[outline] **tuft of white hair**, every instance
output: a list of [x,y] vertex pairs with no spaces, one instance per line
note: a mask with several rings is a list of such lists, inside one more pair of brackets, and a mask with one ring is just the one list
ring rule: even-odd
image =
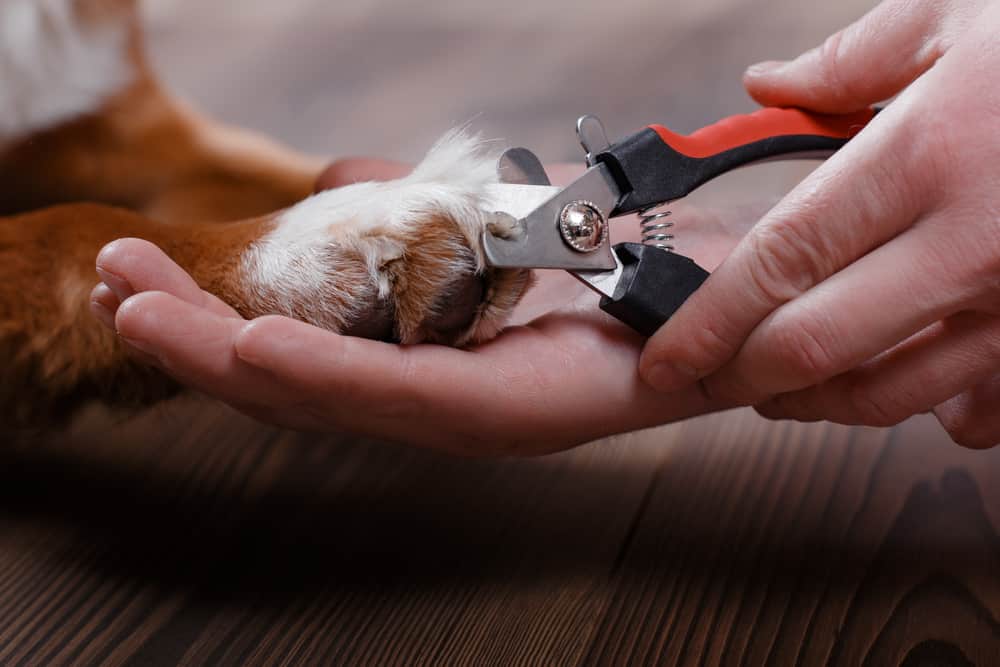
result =
[[480,236],[488,221],[487,213],[483,209],[487,187],[498,182],[496,170],[499,148],[458,127],[442,136],[410,174],[400,179],[383,182],[362,182],[316,194],[278,215],[273,228],[249,249],[242,261],[243,280],[252,290],[273,292],[281,302],[295,303],[304,298],[315,298],[319,288],[353,294],[357,286],[336,284],[337,266],[329,266],[332,249],[342,257],[345,251],[361,258],[380,298],[388,296],[392,287],[387,276],[381,269],[387,264],[404,256],[408,242],[419,234],[421,222],[444,215],[457,224],[475,259],[475,271],[485,268]]

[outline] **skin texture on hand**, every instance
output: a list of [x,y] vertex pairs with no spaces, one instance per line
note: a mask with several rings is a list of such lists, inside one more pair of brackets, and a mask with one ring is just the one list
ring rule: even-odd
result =
[[[135,239],[123,239],[106,246],[97,261],[101,282],[91,295],[95,316],[118,333],[134,354],[184,383],[262,420],[299,429],[358,433],[467,455],[536,455],[566,448],[604,436],[670,422],[725,407],[725,402],[707,399],[696,385],[664,396],[648,387],[637,375],[642,339],[597,308],[597,296],[563,271],[540,271],[538,282],[515,311],[513,325],[494,340],[466,351],[431,345],[400,346],[338,335],[277,315],[246,322],[225,304],[200,289],[191,278],[154,245]],[[694,234],[685,237],[701,262],[717,261],[727,254],[747,227],[729,220],[736,217],[748,224],[757,218],[746,210],[719,212],[689,210],[685,214]],[[321,187],[333,187],[361,180],[397,177],[409,169],[403,164],[357,159],[335,164],[321,178]],[[580,170],[571,168],[553,171],[556,182],[569,182]],[[620,231],[636,231],[635,221],[622,221]]]
[[706,283],[647,344],[640,361],[643,379],[666,392],[699,383],[711,398],[756,406],[764,416],[887,426],[931,409],[957,442],[977,448],[1000,442],[1000,419],[994,416],[1000,392],[1000,216],[1000,89],[996,85],[1000,62],[1000,1],[887,0],[856,24],[829,38],[822,46],[788,63],[765,63],[749,69],[744,80],[749,91],[761,104],[802,107],[829,113],[850,113],[899,94],[864,131],[796,188],[750,231]]

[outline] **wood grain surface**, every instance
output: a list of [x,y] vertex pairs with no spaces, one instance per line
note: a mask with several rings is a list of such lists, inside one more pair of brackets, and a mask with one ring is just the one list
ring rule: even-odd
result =
[[767,423],[745,410],[604,441],[561,455],[526,461],[468,461],[376,443],[319,438],[263,428],[208,402],[188,402],[117,427],[109,438],[102,418],[92,417],[61,438],[36,439],[3,449],[0,473],[0,664],[565,664],[678,664],[991,665],[1000,657],[1000,539],[1000,451],[968,452],[949,444],[928,419],[915,419],[893,430]]
[[[376,442],[290,433],[256,424],[208,400],[187,399],[123,423],[93,410],[64,434],[27,436],[0,449],[0,665],[354,665],[640,665],[1000,665],[1000,450],[973,453],[954,446],[932,419],[921,417],[886,430],[767,422],[749,411],[737,411],[602,441],[559,455],[525,461],[467,461]],[[316,0],[150,0],[149,17],[156,58],[172,83],[215,113],[323,154],[370,153],[412,160],[443,128],[474,117],[485,133],[538,147],[548,159],[576,157],[571,124],[580,111],[600,111],[614,133],[657,120],[684,130],[750,107],[738,89],[740,67],[759,58],[792,55],[863,12],[869,2],[810,3],[788,0],[704,0],[700,2],[553,2],[329,3]]]

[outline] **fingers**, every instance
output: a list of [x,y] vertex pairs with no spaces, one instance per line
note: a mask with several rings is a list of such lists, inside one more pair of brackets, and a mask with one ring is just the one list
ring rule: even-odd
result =
[[[549,316],[546,324],[509,330],[501,337],[471,352],[430,345],[404,347],[338,336],[280,317],[264,317],[246,326],[234,342],[239,359],[270,373],[291,393],[305,398],[304,408],[345,429],[467,455],[542,454],[578,444],[606,434],[632,430],[707,411],[711,407],[699,392],[690,390],[665,399],[645,389],[634,373],[636,352],[631,334],[615,325],[615,334],[603,333],[596,324]],[[594,360],[588,364],[574,363],[582,356]]]
[[756,327],[743,344],[735,358],[702,382],[709,394],[751,405],[773,395],[806,388],[841,374],[973,303],[981,287],[947,257],[940,257],[942,247],[951,248],[951,228],[926,224],[906,231],[890,243],[876,249],[809,291],[777,309]]
[[[310,325],[286,318],[273,316],[259,318],[242,327],[234,342],[234,352],[241,359],[259,368],[269,370],[304,391],[336,395],[349,394],[359,402],[371,404],[373,410],[380,410],[389,406],[404,412],[415,400],[411,374],[401,371],[408,348],[378,343],[370,345],[368,340],[336,336]],[[357,380],[366,375],[370,381],[362,382]]]
[[370,158],[346,158],[334,162],[323,171],[317,180],[316,191],[331,189],[360,182],[393,180],[407,175],[412,169],[412,165],[394,161]]
[[[645,388],[634,371],[637,357],[634,335],[606,318],[572,312],[561,317],[551,314],[535,327],[521,327],[471,352],[438,346],[398,346],[336,335],[290,319],[269,316],[249,323],[212,313],[169,294],[149,290],[126,299],[118,309],[116,327],[125,341],[146,353],[168,374],[257,418],[296,428],[355,432],[467,455],[543,454],[599,437],[705,412],[713,406],[697,391],[688,391],[665,399]],[[593,359],[590,364],[573,363],[580,358]]]
[[[756,326],[775,309],[801,295],[863,255],[898,235],[914,222],[931,187],[891,166],[913,158],[908,153],[913,140],[897,132],[888,137],[877,132],[863,133],[808,177],[757,224],[702,286],[647,343],[639,365],[644,380],[661,391],[674,391],[714,372],[733,357]],[[872,123],[891,126],[897,111],[889,108]],[[857,174],[867,175],[860,182]]]
[[962,446],[974,449],[986,449],[1000,444],[1000,411],[996,410],[1000,402],[1000,375],[996,375],[989,380],[960,395],[936,407],[933,412],[939,421],[955,442]]
[[233,365],[232,340],[243,321],[219,316],[164,292],[148,291],[124,300],[116,313],[116,327],[120,336],[138,348],[155,355],[162,365],[176,375],[200,388],[206,388],[201,370],[206,369],[212,373],[231,370]]
[[152,243],[137,239],[121,239],[107,245],[98,255],[97,270],[103,282],[94,288],[91,297],[91,310],[100,321],[117,332],[125,344],[147,363],[154,364],[181,382],[203,392],[223,399],[237,406],[269,406],[289,397],[254,369],[239,362],[232,351],[234,336],[244,322],[233,309],[216,297],[203,291],[191,277]]
[[[412,423],[426,415],[421,399],[428,387],[419,368],[412,370],[402,358],[406,350],[390,345],[372,344],[379,349],[365,349],[368,341],[338,336],[296,321],[272,316],[248,323],[240,319],[220,315],[164,292],[148,291],[124,300],[118,310],[114,327],[128,345],[150,356],[158,367],[185,385],[224,401],[257,418],[297,428],[330,430],[334,428],[368,433],[405,440],[414,438]],[[466,368],[459,378],[447,378],[448,383],[470,383],[473,379]],[[237,340],[245,340],[244,352],[257,363],[249,363],[237,353]],[[447,405],[455,403],[460,385],[450,384],[456,394],[444,398]]]
[[301,409],[310,409],[331,424],[337,424],[350,431],[371,433],[398,440],[444,447],[465,437],[464,447],[474,446],[477,439],[492,432],[483,426],[492,419],[490,406],[505,404],[501,386],[476,354],[437,346],[403,347],[356,338],[339,336],[297,321],[279,317],[263,317],[243,326],[234,342],[234,352],[241,361],[270,373],[281,383],[300,396],[308,397]]
[[124,301],[118,309],[115,322],[116,329],[125,342],[155,359],[156,365],[179,381],[198,390],[240,406],[249,405],[280,405],[290,400],[287,393],[253,368],[241,362],[234,353],[233,341],[246,322],[240,319],[220,315],[163,292],[150,291],[138,294]]
[[[97,271],[103,282],[121,302],[138,293],[150,290],[165,292],[196,306],[207,308],[211,312],[224,317],[239,317],[234,310],[216,297],[203,291],[190,275],[169,258],[160,248],[147,241],[131,238],[117,240],[105,246],[97,256]],[[102,290],[102,305],[109,306],[112,302]]]
[[925,412],[992,377],[1000,357],[1000,320],[978,313],[961,313],[927,329],[869,363],[822,384],[800,391],[780,395],[756,408],[765,417],[813,421],[824,419],[840,423],[876,426],[891,426],[915,414]]
[[115,314],[120,304],[120,302],[116,294],[105,283],[100,283],[91,291],[90,308],[92,315],[108,328],[114,330],[114,322]]
[[743,78],[746,88],[757,101],[766,106],[797,106],[828,113],[846,113],[859,110],[894,96],[933,65],[944,49],[941,31],[941,2],[937,0],[889,0],[880,4],[856,23],[830,37],[820,46],[789,62],[765,62],[750,67]]

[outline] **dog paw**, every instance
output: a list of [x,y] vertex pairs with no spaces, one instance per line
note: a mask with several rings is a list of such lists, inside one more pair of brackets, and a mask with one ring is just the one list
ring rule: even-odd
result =
[[496,183],[496,156],[477,140],[458,130],[443,136],[411,174],[395,181],[359,183],[320,193],[275,216],[261,237],[251,244],[240,260],[241,299],[249,315],[282,314],[339,332],[406,343],[429,342],[462,345],[495,337],[532,280],[529,270],[497,270],[486,266],[480,239],[488,217],[480,207],[488,184]]

